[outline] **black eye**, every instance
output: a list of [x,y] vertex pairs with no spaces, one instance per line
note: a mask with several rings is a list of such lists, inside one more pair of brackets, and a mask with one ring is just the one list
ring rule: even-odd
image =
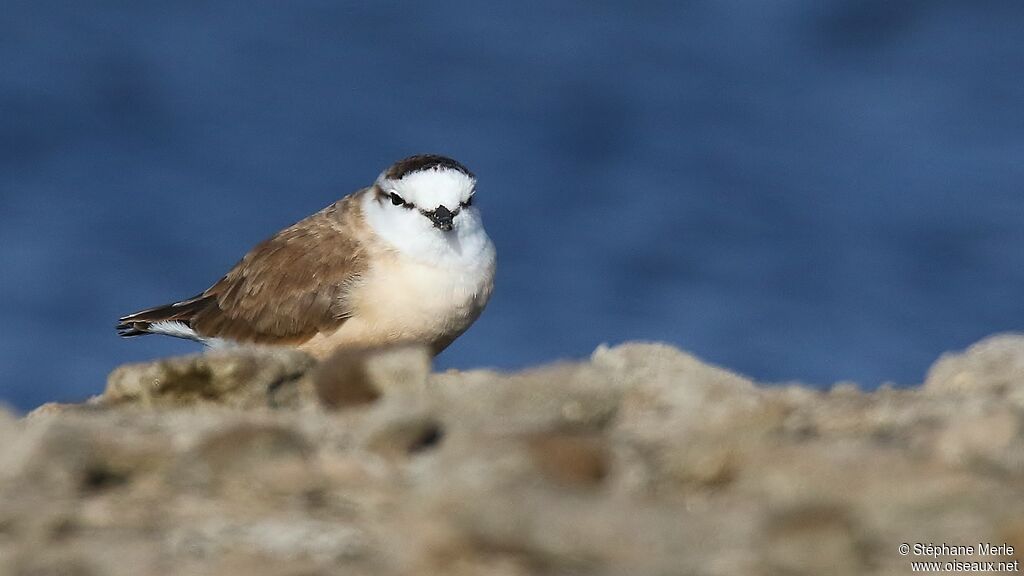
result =
[[460,203],[460,204],[463,208],[472,206],[473,202],[474,196],[470,196],[468,199]]
[[391,201],[393,205],[398,206],[402,206],[406,204],[405,200],[400,196],[392,191],[389,196]]

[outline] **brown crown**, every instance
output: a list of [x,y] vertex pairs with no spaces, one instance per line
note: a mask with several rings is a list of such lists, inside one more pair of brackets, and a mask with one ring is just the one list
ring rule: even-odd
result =
[[385,178],[395,180],[400,179],[410,174],[417,172],[434,169],[449,169],[456,170],[474,179],[475,177],[472,172],[462,164],[455,160],[441,155],[425,154],[408,157],[393,164],[384,174]]

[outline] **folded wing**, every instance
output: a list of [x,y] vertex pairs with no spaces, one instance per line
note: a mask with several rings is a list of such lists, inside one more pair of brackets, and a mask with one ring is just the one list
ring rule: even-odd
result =
[[120,335],[127,337],[151,333],[159,333],[199,340],[218,339],[243,343],[286,344],[302,343],[319,332],[338,328],[351,314],[347,299],[348,290],[359,280],[366,267],[365,251],[353,232],[358,204],[352,197],[348,197],[273,236],[255,247],[220,280],[204,292],[190,299],[141,311],[121,318],[117,327]]

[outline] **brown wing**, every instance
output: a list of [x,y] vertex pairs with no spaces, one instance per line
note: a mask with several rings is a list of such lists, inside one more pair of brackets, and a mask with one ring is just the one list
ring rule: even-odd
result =
[[301,343],[321,331],[337,328],[352,314],[346,302],[347,292],[367,268],[363,246],[355,236],[360,219],[358,200],[350,196],[282,231],[255,247],[219,281],[195,298],[125,317],[121,323],[137,333],[147,332],[150,324],[164,320],[180,321],[202,338],[220,338],[241,342],[264,343]]

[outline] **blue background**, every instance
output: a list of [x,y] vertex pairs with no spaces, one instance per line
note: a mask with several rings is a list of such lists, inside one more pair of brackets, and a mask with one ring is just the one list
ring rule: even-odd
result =
[[916,384],[937,355],[995,332],[1021,328],[1024,307],[1024,2],[850,0],[599,2],[174,2],[132,0],[121,2],[5,2],[0,28],[0,399],[24,409],[49,400],[76,400],[101,391],[107,372],[120,363],[198,350],[195,344],[156,336],[121,342],[112,328],[118,315],[200,292],[262,238],[366,184],[395,159],[421,151],[451,154],[480,176],[480,204],[499,253],[498,287],[491,305],[475,326],[438,359],[439,367],[515,367],[567,357],[584,357],[600,342],[664,340],[760,380]]

